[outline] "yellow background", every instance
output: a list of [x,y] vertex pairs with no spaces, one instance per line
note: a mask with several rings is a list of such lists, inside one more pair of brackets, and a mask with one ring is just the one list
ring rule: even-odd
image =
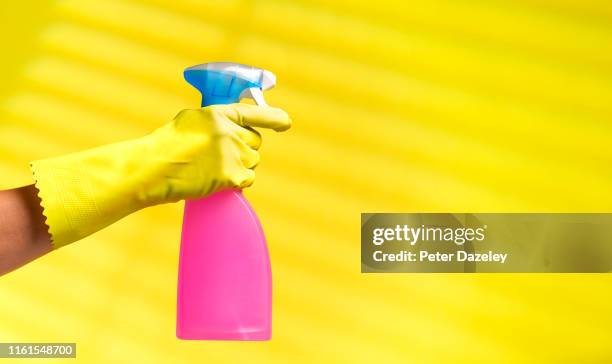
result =
[[142,135],[172,118],[180,109],[199,106],[199,94],[181,79],[184,67],[208,61],[234,61],[266,67],[278,75],[278,87],[267,95],[270,104],[283,107],[294,117],[294,128],[286,134],[265,133],[257,182],[248,192],[268,235],[274,274],[274,340],[264,343],[178,341],[174,335],[176,283],[182,204],[159,206],[138,213],[95,235],[0,278],[0,341],[77,341],[79,363],[438,363],[577,363],[612,362],[612,275],[461,275],[359,274],[360,211],[610,211],[612,200],[612,6],[606,1],[588,0],[482,1],[391,1],[306,0],[294,1],[164,1],[68,0],[1,5],[2,43],[0,101],[0,188],[31,183],[27,162]]

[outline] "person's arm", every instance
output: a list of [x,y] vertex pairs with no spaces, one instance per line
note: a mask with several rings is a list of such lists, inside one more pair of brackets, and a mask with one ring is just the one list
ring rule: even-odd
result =
[[36,188],[32,185],[15,189],[0,191],[0,275],[7,273],[51,251],[52,247],[42,211]]
[[35,185],[7,191],[0,191],[0,275],[17,268],[48,252],[62,247],[94,233],[136,211],[154,205],[204,197],[223,188],[244,188],[252,185],[260,156],[258,150],[261,144],[261,136],[253,127],[282,131],[290,128],[292,119],[281,109],[242,104],[208,106],[202,109],[183,110],[170,122],[143,137],[66,155],[30,162]]

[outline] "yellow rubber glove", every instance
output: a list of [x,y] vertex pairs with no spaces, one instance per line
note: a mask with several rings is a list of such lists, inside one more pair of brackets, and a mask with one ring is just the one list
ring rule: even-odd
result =
[[85,237],[140,209],[153,205],[206,196],[222,188],[233,187],[243,188],[251,185],[255,177],[253,169],[259,161],[260,134],[251,127],[260,127],[282,131],[290,128],[291,120],[281,109],[242,104],[208,106],[202,109],[181,111],[171,122],[142,138],[109,145],[61,157],[32,162],[31,166],[51,238],[55,249]]

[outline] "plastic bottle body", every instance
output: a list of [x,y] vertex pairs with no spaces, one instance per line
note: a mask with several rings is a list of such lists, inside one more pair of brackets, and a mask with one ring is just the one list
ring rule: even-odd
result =
[[179,269],[177,309],[177,337],[181,339],[196,340],[269,340],[271,335],[271,272],[269,258],[264,234],[258,219],[250,205],[240,190],[224,190],[199,200],[186,201],[183,225]]

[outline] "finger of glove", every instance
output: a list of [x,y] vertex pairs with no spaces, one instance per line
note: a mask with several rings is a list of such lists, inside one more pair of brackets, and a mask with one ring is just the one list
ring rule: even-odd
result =
[[255,168],[259,163],[260,161],[260,156],[259,152],[249,148],[249,149],[243,152],[241,156],[242,164],[243,162],[244,167],[251,169]]
[[249,187],[254,183],[255,177],[255,171],[251,169],[243,168],[242,170],[234,175],[231,181],[233,185],[232,187],[243,188]]
[[234,141],[239,153],[241,162],[243,167],[251,169],[256,167],[260,161],[260,156],[259,152],[253,149],[240,139],[236,138]]
[[272,129],[278,131],[283,131],[288,129],[291,127],[292,121],[286,112],[281,109],[272,107],[249,105],[251,104],[236,103],[238,104],[221,105],[217,105],[218,109],[222,111],[230,120],[241,126],[258,127]]
[[245,143],[251,148],[257,150],[261,147],[262,141],[261,134],[253,128],[249,127],[243,127],[239,125],[232,122],[228,122],[230,129]]

